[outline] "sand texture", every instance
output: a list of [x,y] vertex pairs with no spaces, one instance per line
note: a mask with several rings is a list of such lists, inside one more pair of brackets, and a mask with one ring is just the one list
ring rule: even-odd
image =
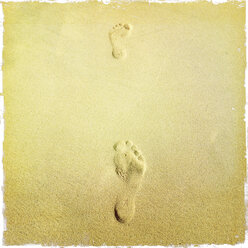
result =
[[245,226],[244,182],[246,176],[244,107],[245,103],[245,8],[239,6],[240,2],[215,5],[207,2],[169,4],[127,3],[113,3],[106,5],[97,2],[81,3],[53,4],[37,3],[3,3],[4,14],[3,87],[5,107],[4,174],[4,196],[6,224],[7,229],[4,233],[5,244],[14,245],[31,243],[53,245],[166,245],[214,243],[219,244],[244,242]]

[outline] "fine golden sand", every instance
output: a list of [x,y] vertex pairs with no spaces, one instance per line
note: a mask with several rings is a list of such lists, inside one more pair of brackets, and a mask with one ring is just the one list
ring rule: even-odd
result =
[[245,8],[239,6],[240,2],[215,5],[205,2],[169,4],[129,3],[112,3],[106,6],[102,3],[84,3],[53,4],[43,3],[4,3],[4,19],[3,83],[5,107],[4,174],[4,198],[7,229],[4,234],[5,243],[9,245],[32,243],[62,245],[166,245],[214,243],[218,244],[243,242],[245,230],[244,180],[246,175],[244,106],[245,102],[244,76],[245,68]]

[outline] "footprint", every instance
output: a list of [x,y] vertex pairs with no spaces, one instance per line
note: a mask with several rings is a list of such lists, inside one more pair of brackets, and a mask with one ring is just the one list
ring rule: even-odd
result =
[[127,223],[131,221],[134,215],[135,209],[135,198],[136,194],[140,187],[142,179],[146,169],[146,163],[144,158],[142,154],[134,144],[130,141],[121,141],[114,145],[114,148],[116,151],[114,158],[114,162],[116,167],[116,171],[117,175],[121,178],[124,183],[123,192],[117,197],[117,201],[115,207],[115,216],[118,221],[122,223]]
[[132,26],[129,24],[120,24],[122,23],[115,25],[109,33],[109,36],[112,47],[112,54],[114,58],[119,59],[126,57],[126,44],[127,38],[130,34],[132,29]]

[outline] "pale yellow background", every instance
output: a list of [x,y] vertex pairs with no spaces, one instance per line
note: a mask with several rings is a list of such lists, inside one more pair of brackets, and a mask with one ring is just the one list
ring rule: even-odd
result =
[[[245,129],[244,116],[245,94],[244,82],[245,60],[245,8],[239,8],[237,4],[230,3],[215,5],[205,2],[198,3],[164,4],[133,3],[129,4],[76,3],[64,4],[28,3],[4,3],[4,53],[3,80],[5,107],[4,171],[5,175],[4,199],[7,228],[4,237],[7,244],[35,243],[65,245],[89,244],[94,245],[153,245],[215,243],[230,243],[243,242],[245,227],[244,184],[245,172]],[[131,224],[119,224],[114,217],[114,208],[116,197],[121,190],[122,183],[116,174],[113,162],[114,151],[113,146],[115,141],[129,139],[139,146],[147,162],[147,170],[136,199],[136,212]],[[108,31],[117,23],[128,23],[133,25],[132,33],[128,39],[126,60],[119,60],[112,58]]]

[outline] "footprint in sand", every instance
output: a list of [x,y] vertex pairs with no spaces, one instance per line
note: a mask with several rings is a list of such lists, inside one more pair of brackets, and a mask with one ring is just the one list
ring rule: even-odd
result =
[[121,141],[114,145],[114,148],[116,151],[114,158],[114,162],[116,167],[116,172],[119,177],[123,180],[124,184],[123,190],[117,198],[117,201],[115,207],[115,216],[118,221],[122,223],[127,223],[131,221],[134,215],[135,209],[135,198],[136,194],[140,187],[142,179],[146,169],[146,163],[144,158],[142,154],[134,144],[130,141]]
[[130,34],[132,29],[132,26],[129,24],[121,24],[121,23],[114,26],[109,33],[109,36],[112,47],[112,54],[114,58],[119,59],[126,57],[126,44],[127,38]]

